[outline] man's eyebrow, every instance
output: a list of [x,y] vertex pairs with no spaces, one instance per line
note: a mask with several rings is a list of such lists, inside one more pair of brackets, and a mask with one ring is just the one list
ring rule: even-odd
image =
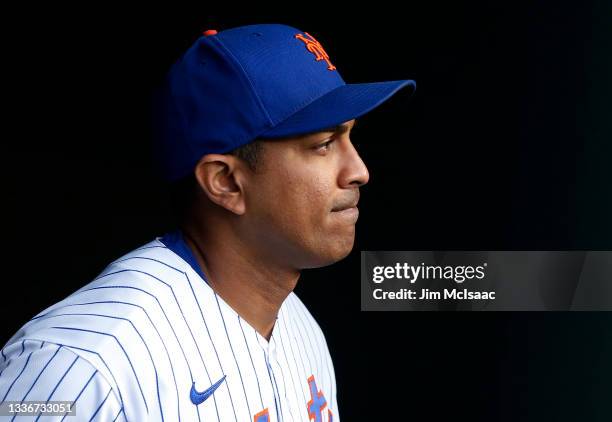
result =
[[356,124],[356,120],[352,125],[348,124],[342,124],[322,130],[319,132],[345,133],[350,129],[352,129]]

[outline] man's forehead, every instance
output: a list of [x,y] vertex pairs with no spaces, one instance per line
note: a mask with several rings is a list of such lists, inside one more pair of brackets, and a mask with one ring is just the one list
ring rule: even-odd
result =
[[298,137],[299,138],[305,138],[307,139],[322,134],[326,135],[331,134],[341,134],[347,132],[353,128],[356,123],[356,119],[353,119],[331,127],[326,128],[313,132],[308,133]]
[[338,125],[324,129],[314,133],[324,132],[328,132],[333,133],[338,132],[342,132],[348,129],[351,129],[356,123],[356,119],[353,119]]
[[286,138],[269,139],[262,138],[260,139],[267,140],[277,141],[282,139],[287,140],[304,140],[306,141],[318,136],[332,134],[339,134],[347,132],[353,128],[356,123],[356,119],[352,119],[343,123],[327,128],[312,132],[307,133],[300,135],[285,137]]

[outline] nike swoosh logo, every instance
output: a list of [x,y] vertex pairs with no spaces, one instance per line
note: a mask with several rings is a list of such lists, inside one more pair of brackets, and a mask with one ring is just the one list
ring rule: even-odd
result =
[[224,375],[221,379],[214,384],[203,392],[198,392],[195,388],[195,382],[193,382],[190,393],[190,398],[193,404],[198,405],[205,401],[209,397],[210,397],[221,384],[225,380],[226,376]]

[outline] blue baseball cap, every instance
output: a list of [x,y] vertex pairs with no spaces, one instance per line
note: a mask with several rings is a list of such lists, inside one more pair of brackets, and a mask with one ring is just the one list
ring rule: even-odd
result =
[[405,86],[412,94],[417,86],[414,80],[405,80],[351,84],[346,84],[321,44],[311,34],[283,24],[256,24],[227,29],[222,31],[206,30],[171,68],[153,95],[153,130],[154,152],[165,179],[173,182],[191,173],[202,156],[211,153],[226,153],[259,138],[269,139],[291,137],[319,131],[359,117],[377,107]]

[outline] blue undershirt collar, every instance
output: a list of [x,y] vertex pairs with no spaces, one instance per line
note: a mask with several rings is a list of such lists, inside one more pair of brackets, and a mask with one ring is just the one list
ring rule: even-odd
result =
[[202,278],[208,285],[209,283],[201,269],[196,258],[191,249],[185,240],[182,232],[180,229],[176,229],[167,233],[159,239],[162,243],[188,263]]

